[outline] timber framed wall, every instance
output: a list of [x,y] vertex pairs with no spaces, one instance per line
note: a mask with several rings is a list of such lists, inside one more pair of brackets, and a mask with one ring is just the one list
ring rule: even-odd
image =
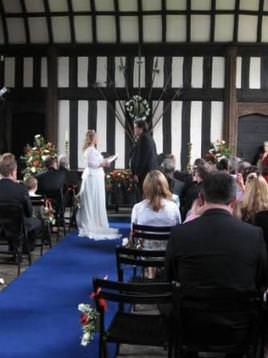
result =
[[[169,82],[158,109],[159,115],[162,107],[167,109],[154,132],[159,152],[173,152],[177,159],[177,166],[185,168],[187,160],[187,143],[192,142],[192,160],[206,153],[210,142],[224,137],[236,149],[238,116],[245,103],[258,103],[264,107],[268,97],[268,0],[68,0],[0,0],[0,55],[4,56],[5,61],[0,63],[0,82],[11,88],[8,101],[11,110],[21,104],[32,103],[46,114],[48,139],[57,143],[60,152],[65,152],[65,140],[69,139],[71,168],[81,168],[82,162],[80,150],[85,130],[90,127],[95,128],[101,133],[100,149],[108,153],[119,152],[120,159],[117,163],[118,167],[128,166],[129,144],[122,128],[115,117],[115,111],[120,111],[119,100],[124,101],[127,97],[123,78],[118,65],[120,57],[128,68],[128,87],[131,94],[137,93],[137,59],[140,52],[143,62],[142,93],[146,97],[152,81],[153,64],[157,57],[159,64],[159,73],[152,92],[152,106],[156,105],[164,83]],[[181,94],[167,106],[178,89]],[[102,85],[96,90],[96,82]],[[112,86],[115,82],[116,93]],[[1,123],[0,131],[4,131]]]

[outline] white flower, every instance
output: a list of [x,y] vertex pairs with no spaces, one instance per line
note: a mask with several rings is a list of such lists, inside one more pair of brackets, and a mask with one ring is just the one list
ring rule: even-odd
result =
[[36,172],[36,168],[35,167],[31,167],[31,172],[34,173]]
[[4,285],[5,283],[4,279],[2,278],[0,278],[0,285]]
[[90,334],[87,332],[83,334],[81,341],[81,345],[83,346],[87,346],[90,340]]
[[33,137],[37,139],[41,137],[41,135],[39,134],[38,134]]
[[88,312],[88,308],[89,308],[87,304],[82,303],[78,305],[78,310],[83,313]]

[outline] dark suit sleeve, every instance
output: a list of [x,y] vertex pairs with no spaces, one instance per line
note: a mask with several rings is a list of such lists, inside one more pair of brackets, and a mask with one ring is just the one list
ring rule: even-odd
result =
[[264,239],[262,230],[260,228],[259,231],[259,251],[258,260],[257,275],[256,280],[257,288],[262,289],[264,289],[268,288],[268,270],[267,255],[267,251]]
[[178,280],[178,278],[176,274],[176,268],[174,244],[176,237],[175,230],[174,228],[171,232],[171,234],[170,238],[168,242],[166,254],[165,268],[166,274],[166,278],[169,282]]
[[27,190],[23,185],[22,187],[22,204],[24,212],[25,217],[31,217],[32,215],[32,206],[31,201]]

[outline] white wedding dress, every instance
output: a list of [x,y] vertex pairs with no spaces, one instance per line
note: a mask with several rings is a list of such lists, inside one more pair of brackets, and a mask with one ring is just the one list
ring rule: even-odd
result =
[[104,159],[100,152],[95,147],[91,146],[85,150],[84,154],[87,165],[82,175],[82,182],[79,194],[80,200],[80,206],[77,213],[77,221],[79,236],[85,237],[85,236],[96,240],[107,239],[112,239],[119,238],[120,236],[117,229],[113,229],[109,227],[106,209],[105,192],[105,183],[104,170],[100,165]]

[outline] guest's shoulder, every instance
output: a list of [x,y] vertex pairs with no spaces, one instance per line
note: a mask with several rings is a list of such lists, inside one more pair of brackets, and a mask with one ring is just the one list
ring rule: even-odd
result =
[[138,209],[142,208],[146,207],[148,203],[147,204],[147,200],[142,200],[144,201],[141,201],[137,203],[133,206],[133,210],[140,210]]

